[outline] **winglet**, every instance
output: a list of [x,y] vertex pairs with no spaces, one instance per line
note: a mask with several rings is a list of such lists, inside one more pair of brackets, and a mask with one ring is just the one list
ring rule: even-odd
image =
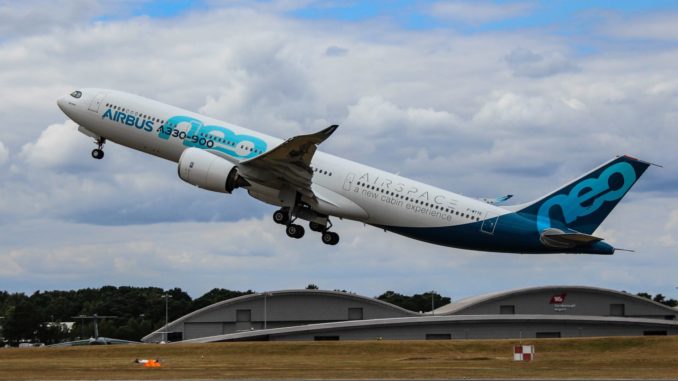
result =
[[297,139],[312,143],[318,145],[323,142],[328,138],[335,132],[339,125],[332,125],[324,129],[315,133],[297,136],[289,139],[286,141],[292,141],[293,139]]
[[320,141],[315,144],[319,144],[323,141],[330,137],[336,130],[339,126],[340,125],[332,125],[315,134],[313,135],[319,135],[323,136]]

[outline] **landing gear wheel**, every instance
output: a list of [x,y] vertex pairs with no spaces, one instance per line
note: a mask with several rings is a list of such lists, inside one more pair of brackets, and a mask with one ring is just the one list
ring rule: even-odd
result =
[[286,226],[286,233],[289,237],[298,239],[302,237],[303,237],[304,233],[305,233],[304,229],[301,225],[291,224]]
[[337,233],[326,231],[327,232],[323,232],[322,237],[321,235],[322,242],[328,245],[336,245],[339,241],[339,236]]
[[286,224],[289,220],[289,215],[286,211],[282,210],[277,210],[279,211],[274,212],[273,217],[274,222],[278,224]]
[[93,158],[99,160],[103,158],[104,156],[104,151],[101,149],[97,148],[92,151],[91,154]]
[[310,229],[313,231],[318,232],[322,232],[325,228],[325,226],[318,223],[314,222],[311,221],[309,224]]
[[102,137],[97,137],[99,138],[95,139],[95,143],[97,144],[97,148],[92,151],[91,154],[93,158],[99,160],[103,158],[104,157],[104,153],[103,149],[102,149],[106,141],[106,139]]

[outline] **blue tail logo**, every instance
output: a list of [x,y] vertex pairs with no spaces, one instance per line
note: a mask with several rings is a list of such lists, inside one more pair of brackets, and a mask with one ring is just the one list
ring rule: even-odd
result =
[[518,213],[533,215],[536,221],[536,228],[539,233],[550,228],[571,229],[590,235],[602,222],[610,212],[630,189],[650,164],[627,156],[621,156],[607,163],[556,191],[532,203]]

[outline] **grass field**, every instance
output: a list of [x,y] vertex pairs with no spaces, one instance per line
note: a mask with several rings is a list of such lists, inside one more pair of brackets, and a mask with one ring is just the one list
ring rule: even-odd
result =
[[[678,337],[634,337],[629,338],[561,339],[524,340],[523,344],[536,344],[537,359],[530,363],[512,362],[512,347],[517,340],[449,341],[291,342],[249,342],[202,344],[93,346],[89,347],[54,348],[0,349],[0,380],[50,379],[139,379],[316,378],[340,379],[389,378],[424,379],[429,378],[650,378],[678,379]],[[137,358],[161,358],[162,368],[145,368],[133,362]]]

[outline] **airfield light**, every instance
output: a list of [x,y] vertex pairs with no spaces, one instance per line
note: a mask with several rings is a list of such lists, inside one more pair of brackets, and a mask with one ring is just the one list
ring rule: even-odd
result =
[[264,292],[263,294],[264,298],[264,329],[267,329],[267,298],[268,296],[272,296],[272,293],[268,292]]
[[433,317],[435,315],[434,310],[434,302],[435,292],[433,289],[431,292],[431,312]]
[[164,342],[167,343],[168,331],[168,299],[172,297],[170,296],[168,292],[165,292],[164,296],[163,296],[165,300],[165,318],[164,337]]

